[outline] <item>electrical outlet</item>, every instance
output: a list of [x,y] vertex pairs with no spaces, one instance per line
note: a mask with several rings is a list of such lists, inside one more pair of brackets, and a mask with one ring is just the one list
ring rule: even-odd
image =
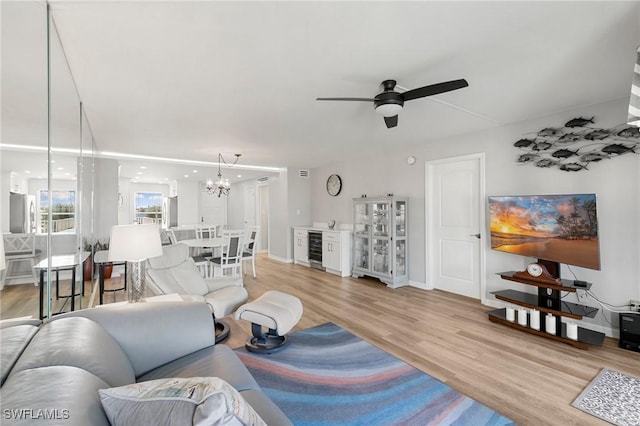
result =
[[640,312],[640,301],[631,299],[630,302],[630,308],[632,311],[636,311]]
[[586,303],[587,301],[587,294],[586,290],[582,289],[576,289],[576,293],[578,301],[581,303]]

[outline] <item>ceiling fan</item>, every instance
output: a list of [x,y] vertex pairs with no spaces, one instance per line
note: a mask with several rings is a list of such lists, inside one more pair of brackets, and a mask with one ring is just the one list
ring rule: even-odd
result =
[[468,82],[464,79],[455,80],[434,84],[414,89],[401,93],[395,91],[396,84],[396,80],[386,80],[381,83],[383,92],[377,95],[373,98],[352,98],[344,97],[318,98],[315,100],[324,101],[350,101],[373,102],[375,110],[383,116],[387,127],[388,128],[396,127],[398,123],[398,114],[402,109],[405,101],[421,98],[460,89],[468,86]]

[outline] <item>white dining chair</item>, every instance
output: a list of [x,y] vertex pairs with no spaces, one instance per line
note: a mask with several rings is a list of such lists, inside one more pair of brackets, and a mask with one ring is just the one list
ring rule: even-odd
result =
[[214,257],[210,259],[211,271],[210,276],[214,277],[225,275],[225,271],[230,270],[232,276],[242,276],[242,256],[243,242],[245,231],[243,230],[230,230],[223,232],[222,236],[225,240],[222,254],[218,257]]
[[[6,271],[2,274],[2,278],[0,282],[0,289],[3,289],[6,279],[25,278],[32,277],[34,286],[38,286],[38,280],[35,268],[36,258],[40,255],[40,250],[37,250],[35,244],[35,233],[26,233],[3,234],[4,251],[6,266]],[[19,275],[12,275],[12,268],[19,263],[28,263],[30,268],[29,271]]]
[[[255,258],[256,242],[258,238],[260,227],[258,226],[252,226],[248,227],[245,241],[244,246],[242,252],[242,262],[250,260],[252,267],[252,274],[255,279],[256,277]],[[244,269],[245,275],[248,269]]]

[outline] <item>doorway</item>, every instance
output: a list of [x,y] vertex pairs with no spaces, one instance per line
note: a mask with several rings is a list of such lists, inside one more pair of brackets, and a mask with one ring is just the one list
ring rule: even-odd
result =
[[259,238],[257,242],[258,252],[269,252],[269,184],[258,184],[256,187],[256,199],[257,203],[256,207],[257,213],[256,217],[257,223],[260,227]]
[[484,211],[483,204],[485,187],[484,172],[485,155],[481,153],[426,162],[425,168],[426,232],[426,268],[427,288],[434,288],[478,299],[485,300],[484,255],[484,245],[481,240],[484,230]]

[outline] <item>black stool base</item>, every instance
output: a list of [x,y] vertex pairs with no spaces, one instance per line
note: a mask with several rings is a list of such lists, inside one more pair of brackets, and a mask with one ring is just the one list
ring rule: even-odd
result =
[[216,344],[221,342],[228,338],[228,337],[230,333],[230,329],[229,325],[221,321],[217,320],[214,317],[215,333],[215,342]]
[[250,352],[269,354],[282,350],[289,342],[288,335],[278,335],[275,330],[271,329],[266,333],[264,333],[260,325],[252,323],[252,331],[253,337],[248,339],[245,345],[246,349]]

